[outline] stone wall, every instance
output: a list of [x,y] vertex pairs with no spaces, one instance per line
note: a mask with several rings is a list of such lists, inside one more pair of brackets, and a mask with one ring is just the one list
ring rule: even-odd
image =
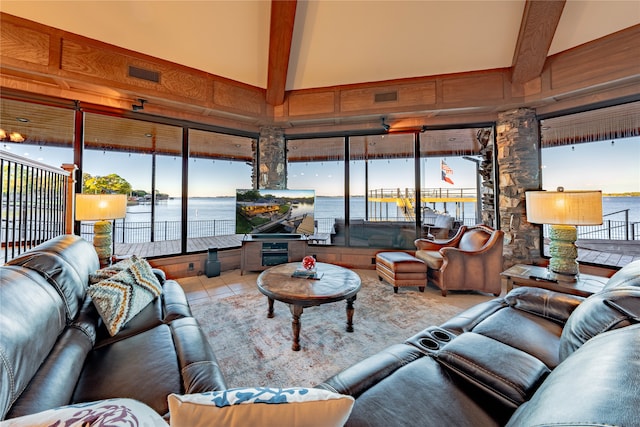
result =
[[254,165],[254,184],[256,188],[265,189],[286,189],[287,184],[286,173],[286,151],[284,135],[280,128],[264,127],[260,130],[259,143],[258,163]]
[[532,264],[540,259],[540,226],[528,223],[526,219],[526,212],[525,191],[541,189],[539,153],[539,127],[535,110],[522,108],[500,113],[496,124],[497,159],[499,190],[499,206],[500,228],[505,232],[504,259],[504,267],[507,268],[518,263]]
[[494,154],[495,146],[491,128],[486,128],[478,131],[477,135],[477,139],[481,146],[480,155],[482,159],[478,172],[481,176],[482,181],[480,191],[482,208],[481,206],[482,223],[495,228],[496,224],[494,177]]

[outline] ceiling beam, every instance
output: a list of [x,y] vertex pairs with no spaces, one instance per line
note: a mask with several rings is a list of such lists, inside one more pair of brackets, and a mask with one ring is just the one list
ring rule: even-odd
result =
[[266,95],[266,102],[271,105],[281,105],[284,101],[285,89],[288,70],[297,2],[297,0],[272,0],[271,5],[270,33],[269,48],[268,71]]
[[526,2],[512,64],[512,83],[525,83],[541,75],[549,50],[565,4],[566,0],[527,0]]

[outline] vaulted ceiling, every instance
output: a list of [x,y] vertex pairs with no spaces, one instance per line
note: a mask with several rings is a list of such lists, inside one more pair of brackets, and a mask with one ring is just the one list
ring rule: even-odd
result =
[[236,1],[57,1],[3,0],[0,4],[1,11],[121,47],[184,65],[267,90],[267,102],[273,105],[281,104],[285,91],[488,69],[512,67],[512,81],[525,82],[539,75],[547,56],[566,50],[640,23],[640,2],[608,0],[591,1],[575,0],[438,1],[332,0],[302,1],[254,0]]

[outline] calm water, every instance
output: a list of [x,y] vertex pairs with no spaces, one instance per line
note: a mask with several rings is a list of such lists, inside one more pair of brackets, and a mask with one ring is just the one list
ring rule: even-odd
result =
[[[235,197],[222,197],[220,198],[190,198],[188,205],[188,217],[189,221],[202,220],[235,220]],[[603,197],[603,214],[607,214],[628,209],[630,222],[640,222],[640,197]],[[344,200],[339,198],[316,196],[315,213],[315,219],[332,218],[344,218]],[[181,199],[171,199],[157,203],[155,217],[156,221],[179,221],[181,212]],[[126,221],[139,222],[150,222],[151,205],[128,206]],[[364,197],[354,197],[351,201],[350,209],[352,218],[363,218],[365,214],[365,204]],[[466,219],[473,219],[475,215],[475,203],[464,203],[461,209],[461,215]],[[381,210],[391,218],[401,217],[400,213],[396,211],[396,204],[388,204]],[[624,213],[619,213],[605,218],[617,221],[624,221]],[[450,203],[447,207],[451,214],[455,214],[455,204]],[[443,210],[442,204],[435,205],[436,210]]]

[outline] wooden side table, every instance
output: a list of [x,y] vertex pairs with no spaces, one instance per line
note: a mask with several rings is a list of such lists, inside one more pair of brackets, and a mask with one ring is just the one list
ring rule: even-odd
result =
[[586,274],[579,274],[575,281],[563,281],[559,275],[550,271],[545,267],[536,266],[521,264],[517,264],[502,272],[501,275],[507,279],[507,292],[511,290],[515,286],[528,286],[541,288],[580,296],[587,297],[601,290],[609,279],[606,277],[597,276]]

